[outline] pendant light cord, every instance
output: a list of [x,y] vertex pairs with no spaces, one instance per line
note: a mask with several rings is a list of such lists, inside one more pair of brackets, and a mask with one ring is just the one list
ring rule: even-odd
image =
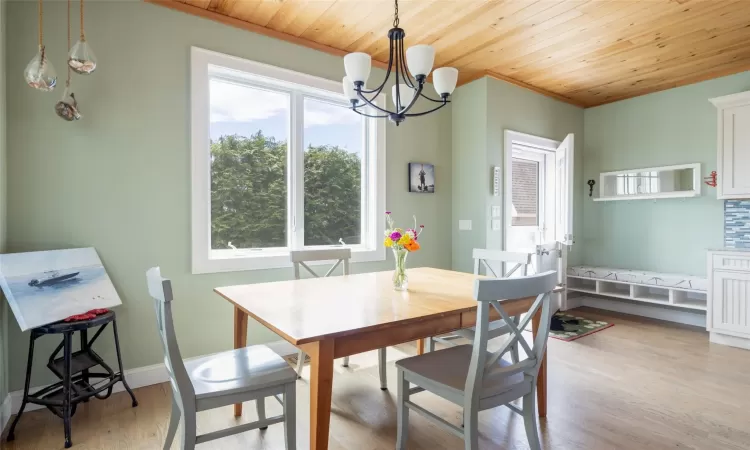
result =
[[84,0],[80,0],[80,37],[81,41],[85,41],[84,24]]
[[43,0],[39,0],[38,3],[38,39],[38,43],[40,50],[43,46]]
[[399,10],[398,9],[398,0],[395,0],[395,9],[394,20],[393,24],[394,28],[398,27],[399,23],[399,18],[398,14]]
[[[71,47],[71,0],[67,0],[67,17],[68,21],[67,26],[67,41],[68,49],[72,48]],[[68,56],[67,67],[67,77],[65,86],[66,86],[65,92],[63,94],[63,101],[67,94],[70,87],[71,77],[70,56]]]

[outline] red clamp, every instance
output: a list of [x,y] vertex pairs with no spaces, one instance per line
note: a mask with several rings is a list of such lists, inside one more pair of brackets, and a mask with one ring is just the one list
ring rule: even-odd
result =
[[717,173],[716,171],[712,171],[710,175],[708,177],[704,177],[704,184],[714,187],[718,186],[717,185]]
[[66,322],[83,321],[93,319],[99,315],[102,315],[108,312],[108,309],[95,309],[90,311],[83,314],[75,315],[69,317],[63,320]]

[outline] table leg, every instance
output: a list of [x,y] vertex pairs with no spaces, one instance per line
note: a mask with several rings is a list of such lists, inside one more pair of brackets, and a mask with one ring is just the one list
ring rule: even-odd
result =
[[425,350],[425,339],[419,339],[417,342],[417,354],[420,355],[424,354]]
[[[540,418],[546,417],[547,413],[547,354],[545,349],[537,380],[537,400],[538,414]],[[541,320],[541,307],[532,319],[532,333],[535,339],[538,332]]]
[[310,401],[310,450],[328,450],[328,445],[331,409],[334,355],[334,344],[332,340],[322,340],[303,346],[302,350],[310,356],[311,360]]
[[[237,349],[243,348],[247,346],[247,334],[248,316],[246,312],[235,306],[234,315],[234,348]],[[234,413],[235,417],[240,417],[242,414],[242,403],[238,403],[234,405]]]

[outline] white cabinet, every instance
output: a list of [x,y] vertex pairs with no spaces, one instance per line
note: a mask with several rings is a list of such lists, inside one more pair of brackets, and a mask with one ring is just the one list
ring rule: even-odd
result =
[[717,98],[709,100],[718,108],[718,151],[717,172],[718,176],[717,195],[718,199],[739,199],[750,198],[750,91]]
[[723,251],[721,252],[709,252],[708,264],[709,282],[707,328],[710,333],[710,340],[716,343],[750,349],[750,252],[734,251]]

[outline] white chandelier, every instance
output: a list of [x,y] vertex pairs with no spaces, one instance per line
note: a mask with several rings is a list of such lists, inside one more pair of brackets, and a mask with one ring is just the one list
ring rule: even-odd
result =
[[[422,91],[428,75],[432,70],[435,52],[431,45],[415,45],[404,52],[404,43],[405,31],[399,27],[398,0],[395,0],[395,12],[393,26],[388,33],[390,44],[389,59],[386,76],[382,83],[376,89],[368,90],[364,87],[371,72],[371,56],[361,52],[351,53],[345,56],[344,61],[346,75],[343,79],[343,87],[344,93],[350,101],[352,110],[366,117],[387,118],[398,125],[408,117],[422,116],[438,110],[450,102],[449,98],[456,86],[458,75],[458,69],[450,67],[440,67],[433,72],[433,85],[440,99],[436,100],[425,95]],[[391,92],[395,111],[378,106],[374,100],[383,90],[390,78],[391,74],[395,74],[395,81]],[[420,96],[439,105],[429,110],[416,113],[409,112]],[[363,111],[368,106],[376,110],[377,114],[368,114]]]

